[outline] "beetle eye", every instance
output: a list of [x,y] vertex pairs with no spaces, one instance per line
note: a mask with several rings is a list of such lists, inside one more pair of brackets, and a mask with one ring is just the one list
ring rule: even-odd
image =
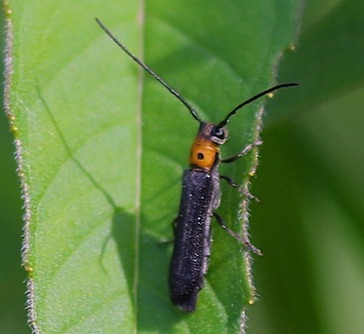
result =
[[219,128],[216,127],[212,128],[211,135],[220,139],[225,139],[225,132],[223,128]]

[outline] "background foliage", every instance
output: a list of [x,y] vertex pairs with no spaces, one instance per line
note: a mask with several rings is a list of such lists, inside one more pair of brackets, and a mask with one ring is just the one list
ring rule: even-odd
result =
[[[256,260],[254,267],[256,283],[261,301],[249,310],[249,325],[251,333],[362,333],[364,326],[360,313],[364,305],[363,240],[363,158],[362,114],[363,96],[363,46],[360,33],[364,30],[362,17],[364,4],[358,1],[309,1],[303,19],[303,29],[296,53],[286,56],[279,69],[279,81],[298,81],[301,85],[300,89],[275,100],[268,106],[263,138],[265,142],[261,152],[261,162],[257,178],[253,180],[253,191],[263,202],[252,205],[251,232],[255,244],[263,249],[265,256]],[[25,325],[23,276],[19,265],[21,218],[19,194],[12,154],[11,138],[8,134],[5,119],[1,123],[1,191],[0,212],[2,268],[0,331],[8,333],[28,332]]]

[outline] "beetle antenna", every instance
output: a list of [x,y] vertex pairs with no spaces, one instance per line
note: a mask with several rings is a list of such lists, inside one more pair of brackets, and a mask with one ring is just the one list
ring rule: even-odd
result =
[[102,22],[97,18],[95,20],[102,29],[120,48],[128,55],[140,66],[153,77],[158,81],[171,93],[187,107],[193,117],[200,123],[202,123],[202,121],[196,110],[192,106],[175,90],[171,87],[159,76],[151,69],[132,53],[120,42]]
[[283,83],[285,84],[280,84],[264,91],[256,95],[241,103],[237,106],[227,115],[225,119],[218,124],[217,127],[219,129],[225,126],[229,121],[230,117],[234,115],[237,111],[246,105],[259,98],[276,90],[287,87],[297,86],[299,84],[297,83]]

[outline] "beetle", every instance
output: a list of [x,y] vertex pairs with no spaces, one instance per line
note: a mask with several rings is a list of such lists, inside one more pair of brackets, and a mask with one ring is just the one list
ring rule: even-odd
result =
[[[218,169],[220,163],[231,163],[244,156],[254,147],[263,143],[260,141],[247,145],[240,153],[225,159],[221,159],[219,146],[224,144],[228,138],[228,133],[225,127],[231,116],[244,106],[264,95],[281,88],[295,86],[295,83],[286,83],[271,88],[258,94],[238,105],[218,124],[207,123],[198,118],[199,130],[191,148],[189,163],[189,169],[184,171],[179,213],[174,223],[174,248],[171,262],[169,282],[172,303],[177,305],[182,311],[191,312],[195,310],[198,292],[203,288],[203,277],[207,273],[211,242],[211,219],[213,215],[219,224],[232,236],[259,255],[263,254],[247,240],[228,228],[220,216],[214,211],[219,207],[221,194],[220,189],[220,179],[224,179],[231,185],[241,192],[243,192],[230,178],[219,174]],[[244,194],[249,197],[254,197],[249,194]]]
[[[198,293],[203,287],[204,276],[207,272],[211,245],[211,217],[215,217],[217,221],[227,232],[254,252],[261,255],[260,250],[254,247],[250,242],[227,227],[222,218],[214,211],[219,207],[221,195],[220,188],[220,179],[223,179],[242,193],[240,188],[228,177],[219,174],[218,169],[220,163],[231,163],[244,156],[254,147],[261,144],[261,140],[247,145],[240,153],[228,158],[222,159],[220,155],[220,147],[228,140],[228,132],[226,126],[233,115],[244,106],[261,97],[279,89],[299,85],[295,83],[286,83],[274,86],[252,97],[236,106],[218,125],[202,121],[196,110],[188,103],[186,99],[170,86],[158,75],[125,47],[100,20],[96,18],[97,23],[112,40],[131,58],[187,107],[193,117],[199,124],[198,132],[192,146],[189,161],[189,169],[184,171],[182,183],[182,190],[178,217],[174,220],[174,245],[169,274],[169,282],[170,296],[172,303],[178,306],[183,312],[190,312],[195,311]],[[244,195],[252,197],[249,193]]]

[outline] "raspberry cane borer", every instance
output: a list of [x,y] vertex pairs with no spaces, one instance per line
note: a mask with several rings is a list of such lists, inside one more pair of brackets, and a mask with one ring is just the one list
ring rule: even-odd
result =
[[225,159],[221,159],[219,146],[225,143],[228,138],[228,133],[225,127],[235,113],[249,103],[280,88],[296,86],[296,83],[287,83],[278,85],[264,91],[239,104],[217,125],[210,123],[203,122],[195,109],[176,91],[172,88],[159,76],[126,48],[103,24],[100,20],[96,19],[97,23],[116,44],[142,68],[158,81],[171,93],[186,106],[194,119],[198,121],[199,127],[197,135],[192,147],[189,162],[190,168],[183,173],[182,190],[179,213],[174,222],[174,248],[170,267],[169,284],[171,301],[183,311],[190,312],[195,310],[198,292],[203,288],[203,278],[207,271],[211,244],[211,219],[213,215],[219,224],[232,236],[256,253],[261,254],[248,240],[229,229],[224,223],[222,219],[215,211],[220,206],[220,179],[224,179],[232,186],[242,193],[242,190],[228,177],[219,174],[218,169],[220,163],[231,163],[245,155],[254,147],[263,143],[259,141],[246,146],[239,154]]

